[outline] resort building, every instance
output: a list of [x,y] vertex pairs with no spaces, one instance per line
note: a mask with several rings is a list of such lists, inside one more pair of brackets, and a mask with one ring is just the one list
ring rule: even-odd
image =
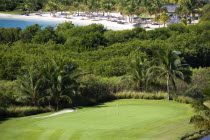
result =
[[180,5],[176,4],[172,5],[163,5],[165,6],[162,6],[166,8],[168,13],[170,16],[174,16],[174,15],[176,8],[180,7]]

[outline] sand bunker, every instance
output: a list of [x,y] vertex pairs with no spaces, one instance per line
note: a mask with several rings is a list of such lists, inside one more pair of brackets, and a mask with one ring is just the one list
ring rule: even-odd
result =
[[73,112],[78,111],[75,109],[68,109],[70,110],[65,110],[54,113],[50,115],[38,117],[32,117],[35,118],[43,118],[50,117],[62,114]]

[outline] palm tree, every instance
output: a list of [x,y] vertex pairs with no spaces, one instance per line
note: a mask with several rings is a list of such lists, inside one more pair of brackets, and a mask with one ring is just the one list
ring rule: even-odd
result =
[[57,4],[51,1],[49,1],[46,6],[45,9],[45,10],[49,11],[48,10],[52,12],[54,18],[56,15],[55,14],[55,10],[57,10],[58,6]]
[[[143,8],[142,8],[146,16],[148,13],[150,16],[154,14],[156,14],[156,10],[154,6],[152,5],[155,4],[151,1],[145,0],[143,0],[142,3]],[[148,28],[148,23],[146,19],[148,18],[146,17],[144,17],[146,21],[147,26]]]
[[[197,0],[188,0],[184,1],[180,1],[181,5],[181,6],[176,9],[176,14],[181,17],[184,17],[186,20],[188,16],[192,16],[194,19],[195,14],[198,13],[199,13],[199,9],[201,6],[201,2]],[[191,19],[190,22],[191,24]]]
[[98,12],[100,8],[100,5],[99,0],[88,0],[87,3],[88,9],[91,11],[97,11]]
[[160,19],[164,24],[164,28],[166,23],[166,22],[170,21],[170,18],[168,14],[164,11],[161,15],[160,18]]
[[125,8],[125,14],[127,14],[129,19],[128,20],[129,22],[133,22],[132,21],[131,19],[134,14],[134,13],[136,10],[136,6],[134,0],[131,0],[127,6]]
[[136,57],[135,60],[134,59],[131,63],[130,77],[131,79],[135,84],[135,85],[138,89],[142,91],[142,90],[146,90],[147,80],[148,80],[147,75],[147,70],[149,67],[147,59],[146,59],[143,57]]
[[77,12],[77,16],[79,16],[79,2],[78,1],[74,1],[73,6]]
[[125,1],[121,0],[117,0],[115,6],[116,7],[114,7],[117,12],[121,12],[122,14],[123,8],[124,8],[126,4],[125,5]]
[[[161,12],[163,9],[163,5],[164,5],[162,0],[154,0],[153,7],[155,11],[155,16],[157,21],[159,22],[160,21]],[[159,24],[160,24],[161,23],[159,23]],[[160,26],[159,25],[159,27],[160,27]]]
[[26,74],[18,78],[18,82],[20,86],[20,90],[22,95],[21,94],[21,98],[25,100],[26,102],[30,102],[35,106],[39,104],[39,101],[41,93],[40,88],[41,90],[42,83],[41,74],[31,66],[31,67],[26,68]]
[[56,103],[56,108],[58,111],[60,101],[66,101],[70,103],[71,101],[70,95],[76,92],[76,90],[78,86],[76,79],[82,74],[76,74],[76,69],[77,67],[71,62],[66,59],[61,58],[57,58],[52,60],[52,63],[46,65],[44,69],[44,78],[47,85],[47,90],[45,91],[49,94],[48,95],[44,97],[50,100],[50,102]]
[[25,4],[24,7],[25,5],[25,10],[26,8],[29,12],[30,14],[30,12],[35,10],[36,8],[36,3],[28,2],[23,3]]
[[153,66],[150,68],[149,68],[148,72],[150,76],[151,77],[155,77],[156,80],[160,80],[162,78],[166,80],[167,90],[168,96],[168,100],[170,100],[170,85],[171,83],[176,91],[176,79],[179,79],[187,83],[191,82],[190,81],[190,77],[192,74],[190,70],[188,65],[185,65],[181,63],[181,60],[179,56],[180,52],[176,51],[168,50],[167,51],[163,51],[159,53],[157,58],[156,60],[156,64],[158,65]]
[[[102,0],[101,2],[101,6],[102,10],[106,12],[109,20],[110,16],[109,18],[109,13],[113,8],[113,6],[111,0]],[[104,17],[104,14],[103,15]]]

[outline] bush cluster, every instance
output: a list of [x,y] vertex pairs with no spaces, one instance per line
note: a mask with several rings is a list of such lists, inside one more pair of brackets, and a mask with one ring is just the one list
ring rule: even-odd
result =
[[115,95],[117,99],[155,99],[153,100],[167,99],[167,93],[163,92],[151,93],[142,92],[128,91],[122,91],[124,92],[119,92],[115,94],[113,95]]
[[5,108],[1,107],[0,110],[0,119],[6,118],[9,117],[21,117],[33,115],[42,113],[49,112],[53,111],[53,109],[49,107],[44,107],[46,108],[41,107],[27,106],[12,106]]

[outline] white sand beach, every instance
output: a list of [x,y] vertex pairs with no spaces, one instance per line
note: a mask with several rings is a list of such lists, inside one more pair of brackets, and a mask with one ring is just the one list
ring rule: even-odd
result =
[[[68,21],[72,21],[73,24],[82,26],[89,25],[93,23],[101,24],[105,26],[107,29],[116,30],[129,30],[134,28],[133,23],[130,23],[125,20],[120,20],[124,23],[122,24],[120,24],[116,22],[118,17],[119,18],[123,16],[120,15],[120,13],[110,13],[111,18],[108,19],[107,17],[103,16],[89,18],[84,16],[79,16],[71,15],[67,18],[59,12],[56,13],[56,17],[52,17],[52,16],[53,15],[48,12],[44,13],[42,13],[42,15],[30,14],[29,16],[23,15],[4,14],[0,13],[0,17],[3,17],[12,19],[12,18],[16,19],[31,20],[55,22],[59,22],[60,23]],[[163,25],[159,25],[143,24],[140,26],[145,27],[150,27],[145,29],[147,30],[150,30],[156,28],[163,27]]]
[[[131,29],[133,28],[132,24],[128,23],[122,24],[117,24],[117,22],[112,22],[107,20],[109,19],[105,18],[96,18],[88,19],[87,17],[79,16],[68,16],[69,19],[63,17],[66,17],[59,12],[57,14],[56,12],[56,17],[52,17],[52,14],[48,13],[43,13],[42,16],[33,14],[28,15],[30,16],[21,15],[3,14],[0,13],[0,17],[7,17],[16,19],[31,20],[35,20],[48,21],[53,22],[53,21],[61,23],[67,21],[72,21],[73,24],[78,25],[89,25],[93,23],[102,24],[108,29],[115,30],[120,30]],[[111,19],[112,21],[112,18]]]

